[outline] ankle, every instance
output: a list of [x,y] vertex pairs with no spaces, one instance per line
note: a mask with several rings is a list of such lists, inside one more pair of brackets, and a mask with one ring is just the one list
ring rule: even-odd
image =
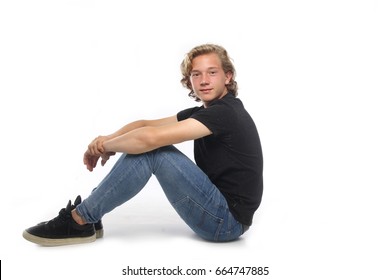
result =
[[71,212],[72,217],[75,222],[80,225],[85,225],[86,223],[81,216],[77,213],[76,209],[73,209]]

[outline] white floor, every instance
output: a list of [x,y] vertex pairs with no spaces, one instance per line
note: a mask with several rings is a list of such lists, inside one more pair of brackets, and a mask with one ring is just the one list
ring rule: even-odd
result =
[[[75,245],[64,247],[42,247],[28,242],[22,238],[21,234],[24,228],[49,217],[41,217],[40,212],[56,214],[57,209],[49,210],[44,207],[36,208],[32,212],[19,215],[19,219],[9,233],[4,236],[9,241],[2,243],[7,252],[3,251],[5,263],[3,265],[7,270],[3,272],[5,279],[11,279],[17,270],[17,279],[42,277],[49,280],[52,275],[56,275],[56,279],[67,279],[76,273],[69,269],[74,268],[79,277],[97,277],[101,279],[120,279],[124,268],[137,268],[142,267],[153,268],[175,268],[179,266],[183,269],[207,269],[209,276],[203,276],[204,279],[215,279],[210,270],[214,272],[218,267],[241,266],[267,266],[275,274],[272,267],[275,261],[280,261],[278,252],[281,248],[279,242],[271,243],[269,234],[273,235],[271,228],[265,230],[264,218],[260,212],[253,227],[239,241],[218,244],[204,241],[198,237],[185,225],[166,201],[164,195],[153,178],[149,185],[133,200],[117,208],[103,219],[105,231],[105,237],[89,244]],[[37,207],[31,202],[27,202],[28,207]]]
[[[306,197],[295,203],[286,203],[284,209],[281,203],[285,198],[277,198],[272,194],[271,185],[266,190],[263,204],[256,214],[253,227],[239,241],[219,244],[206,242],[195,236],[173,211],[156,182],[152,179],[149,185],[134,199],[116,209],[104,217],[105,237],[93,243],[63,247],[41,247],[24,240],[21,235],[23,229],[38,222],[54,216],[65,203],[60,203],[59,209],[53,206],[63,198],[47,199],[38,194],[34,200],[27,198],[23,202],[25,211],[16,212],[16,218],[6,232],[3,226],[1,245],[1,250],[4,279],[54,279],[68,279],[76,274],[77,278],[122,279],[123,269],[144,267],[152,269],[173,268],[179,266],[183,269],[206,269],[207,274],[199,279],[215,279],[216,269],[226,267],[268,267],[270,274],[266,279],[329,279],[336,273],[338,279],[346,279],[353,275],[370,276],[374,275],[373,279],[384,279],[388,245],[388,224],[377,220],[385,215],[379,212],[377,217],[365,216],[363,211],[357,216],[350,212],[347,201],[343,207],[333,203],[305,203]],[[235,276],[234,279],[258,279],[254,276]],[[295,209],[287,209],[296,203]]]

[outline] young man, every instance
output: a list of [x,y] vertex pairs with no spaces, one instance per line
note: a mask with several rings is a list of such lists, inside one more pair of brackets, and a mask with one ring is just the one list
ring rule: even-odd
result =
[[[186,109],[173,116],[155,120],[140,120],[128,124],[111,135],[97,137],[89,145],[84,155],[84,163],[89,171],[93,171],[100,159],[103,166],[111,156],[118,152],[123,153],[112,169],[90,196],[83,201],[78,196],[73,205],[69,202],[67,206],[60,211],[58,216],[51,220],[26,229],[23,233],[24,238],[37,244],[49,246],[91,242],[102,235],[102,227],[101,218],[116,207],[131,199],[145,186],[152,174],[156,176],[171,205],[192,230],[204,239],[218,242],[234,240],[243,234],[252,224],[253,215],[260,205],[263,189],[262,171],[263,167],[261,144],[255,124],[237,96],[237,84],[235,80],[235,69],[225,49],[218,45],[207,44],[193,48],[185,57],[181,65],[182,77],[181,83],[190,90],[189,96],[202,102],[202,106]],[[194,139],[194,155],[196,164],[178,150],[172,145]]]

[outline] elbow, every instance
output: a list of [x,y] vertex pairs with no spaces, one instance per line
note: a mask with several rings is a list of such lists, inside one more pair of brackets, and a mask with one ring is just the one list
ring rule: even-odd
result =
[[146,129],[144,129],[143,133],[140,134],[138,138],[138,142],[137,146],[141,149],[139,149],[139,153],[146,152],[153,150],[160,147],[161,146],[158,135],[153,127],[149,127]]

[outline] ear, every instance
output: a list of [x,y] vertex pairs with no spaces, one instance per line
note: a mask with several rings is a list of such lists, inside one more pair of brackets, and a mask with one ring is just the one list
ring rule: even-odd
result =
[[228,85],[231,81],[233,75],[232,72],[228,71],[230,72],[226,72],[225,74],[226,78],[225,81],[225,85]]

